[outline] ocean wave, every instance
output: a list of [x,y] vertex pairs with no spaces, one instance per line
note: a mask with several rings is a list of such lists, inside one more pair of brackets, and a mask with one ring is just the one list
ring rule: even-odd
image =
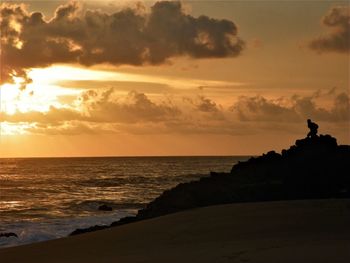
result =
[[100,206],[105,205],[109,206],[110,207],[114,210],[127,209],[139,209],[145,206],[146,203],[130,203],[124,202],[126,203],[121,203],[105,200],[87,200],[83,201],[77,202],[72,202],[67,204],[71,209],[78,210],[92,211],[96,212]]
[[17,234],[19,238],[13,237],[0,237],[0,248],[20,245],[49,240],[64,237],[73,231],[78,228],[85,228],[94,225],[108,225],[115,221],[116,221],[123,217],[134,215],[137,213],[136,209],[122,209],[108,213],[102,213],[101,215],[89,216],[83,216],[71,218],[55,219],[35,221],[24,221],[20,222],[3,224],[1,227],[1,232],[12,232]]
[[[65,236],[77,228],[82,228],[97,224],[110,223],[119,219],[125,211],[136,211],[155,198],[165,190],[173,187],[177,184],[199,179],[201,177],[209,175],[210,171],[229,171],[235,162],[242,159],[242,157],[146,157],[120,158],[114,158],[53,158],[43,159],[39,158],[27,159],[0,159],[0,191],[1,195],[0,208],[0,220],[1,232],[14,232],[19,235],[19,239],[9,238],[1,238],[0,246],[35,242]],[[99,211],[98,206],[105,205],[113,208],[113,211]]]

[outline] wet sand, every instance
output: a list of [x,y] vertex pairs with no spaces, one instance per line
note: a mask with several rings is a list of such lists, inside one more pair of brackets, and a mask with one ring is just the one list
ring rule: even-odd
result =
[[63,263],[73,262],[78,263],[87,263],[94,262],[98,263],[113,262],[117,263],[160,262],[164,263],[173,262],[206,262],[210,263],[233,262],[299,263],[303,262],[312,263],[320,262],[327,263],[350,262],[350,200],[311,200],[307,201],[292,201],[222,205],[196,209],[82,235],[17,247],[0,249],[0,262],[15,263],[48,263],[52,262]]

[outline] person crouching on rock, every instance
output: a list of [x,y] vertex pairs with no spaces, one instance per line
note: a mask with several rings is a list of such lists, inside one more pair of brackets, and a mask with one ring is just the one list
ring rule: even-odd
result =
[[317,137],[318,127],[319,127],[316,123],[312,122],[309,118],[307,121],[308,127],[310,130],[308,134],[307,135],[308,138],[312,138]]

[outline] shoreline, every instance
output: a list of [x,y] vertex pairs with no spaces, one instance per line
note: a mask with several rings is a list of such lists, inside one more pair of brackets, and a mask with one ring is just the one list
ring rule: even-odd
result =
[[27,263],[54,262],[66,263],[71,262],[178,262],[308,262],[350,262],[350,254],[348,250],[350,246],[350,199],[324,199],[318,200],[281,201],[253,203],[241,203],[206,207],[189,210],[90,233],[43,242],[20,246],[0,249],[0,258],[6,262]]

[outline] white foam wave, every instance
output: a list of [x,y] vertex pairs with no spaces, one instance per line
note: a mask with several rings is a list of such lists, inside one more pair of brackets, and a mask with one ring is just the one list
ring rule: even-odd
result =
[[104,213],[100,215],[90,216],[71,218],[67,218],[43,221],[35,221],[33,222],[29,221],[19,222],[3,225],[4,232],[12,232],[17,234],[19,238],[13,237],[0,237],[0,248],[21,245],[55,239],[67,236],[73,231],[78,228],[85,228],[96,225],[109,225],[113,222],[118,220],[123,217],[136,214],[136,210],[119,210],[111,213]]

